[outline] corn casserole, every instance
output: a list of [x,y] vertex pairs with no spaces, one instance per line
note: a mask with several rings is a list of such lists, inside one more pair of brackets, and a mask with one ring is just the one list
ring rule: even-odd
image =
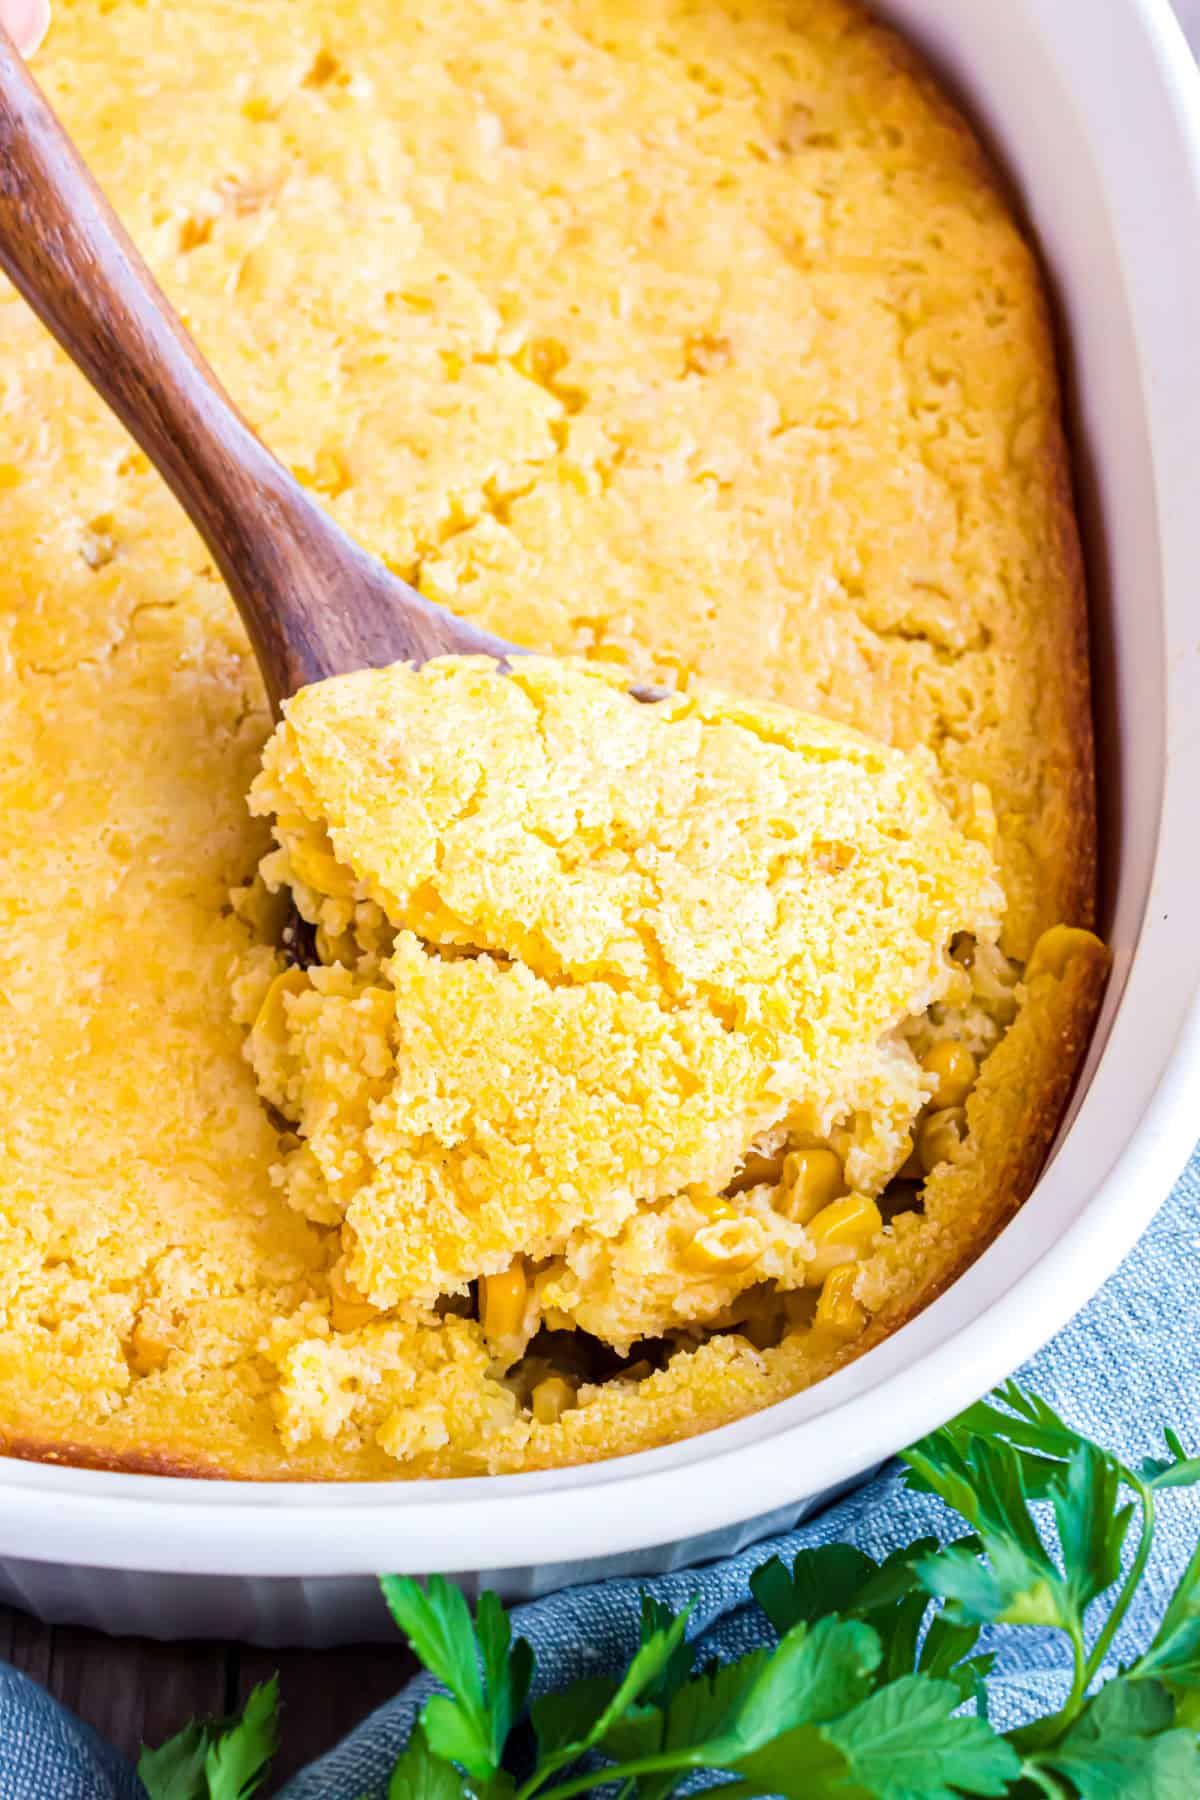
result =
[[200,544],[151,470],[13,293],[0,293],[0,1085],[3,1092],[0,1441],[12,1454],[168,1473],[335,1479],[508,1472],[618,1455],[717,1426],[798,1390],[884,1338],[976,1256],[1030,1190],[1070,1090],[1108,964],[1094,927],[1095,829],[1085,603],[1050,326],[1037,264],[985,155],[915,55],[852,0],[279,0],[150,0],[125,7],[61,0],[37,76],[245,415],[348,530],[430,597],[535,653],[504,675],[470,658],[343,677],[297,695],[276,732],[237,616]]

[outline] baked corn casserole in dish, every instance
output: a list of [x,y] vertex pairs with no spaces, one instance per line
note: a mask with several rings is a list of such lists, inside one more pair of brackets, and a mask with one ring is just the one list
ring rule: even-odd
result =
[[1038,265],[983,151],[915,55],[852,0],[288,0],[61,1],[37,76],[244,414],[349,532],[430,597],[535,654],[365,671],[302,690],[275,728],[233,604],[173,500],[13,292],[0,293],[0,1221],[0,1447],[16,1455],[151,1472],[318,1479],[414,1478],[551,1468],[649,1448],[731,1421],[811,1384],[897,1329],[979,1253],[1031,1189],[1064,1107],[1108,969],[1094,926],[1096,842],[1085,603],[1052,339]]

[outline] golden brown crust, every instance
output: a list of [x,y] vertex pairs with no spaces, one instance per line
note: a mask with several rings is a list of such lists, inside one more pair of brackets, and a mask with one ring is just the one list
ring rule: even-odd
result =
[[[1035,291],[1046,349],[1047,372],[1057,399],[1040,460],[1039,480],[1051,499],[1050,509],[1054,539],[1051,561],[1060,578],[1044,594],[1044,605],[1055,608],[1044,635],[1044,680],[1040,690],[1047,703],[1044,724],[1056,743],[1043,778],[1043,810],[1036,824],[1043,888],[1033,936],[1061,921],[1094,930],[1096,924],[1098,849],[1094,734],[1086,573],[1076,508],[1071,459],[1063,415],[1054,321],[1044,285],[1040,283]],[[1043,284],[1045,276],[1039,251],[1031,244],[1031,252]]]
[[[1057,749],[1046,788],[1057,787],[1057,804],[1039,820],[1039,866],[1044,884],[1029,946],[1021,945],[1018,953],[1026,953],[1036,935],[1059,921],[1095,929],[1098,853],[1094,729],[1090,671],[1088,601],[1085,566],[1078,523],[1072,466],[1063,413],[1056,326],[1048,296],[1045,267],[1037,244],[1027,239],[1037,274],[1032,296],[1044,349],[1045,378],[1056,401],[1039,459],[1038,479],[1050,499],[1053,538],[1051,562],[1058,576],[1040,597],[1053,616],[1043,614],[1045,655],[1040,692],[1046,708],[1042,720]],[[1009,182],[979,142],[974,131],[913,47],[885,26],[874,27],[891,38],[897,62],[920,86],[927,105],[974,150],[980,182],[994,187],[1015,213],[1019,204]],[[1034,1154],[1035,1171],[1039,1167],[1044,1150]]]
[[216,1480],[233,1478],[226,1471],[199,1463],[191,1463],[168,1452],[106,1452],[93,1446],[69,1442],[39,1443],[35,1439],[0,1436],[0,1451],[4,1456],[35,1463],[67,1466],[99,1471],[168,1477]]
[[[1068,1100],[1102,997],[1110,963],[1098,945],[1096,954],[1074,960],[1061,982],[1047,978],[1040,993],[1035,988],[997,1055],[998,1065],[992,1072],[992,1089],[1005,1082],[1005,1108],[989,1107],[987,1085],[982,1084],[972,1122],[980,1126],[973,1160],[932,1182],[931,1205],[940,1205],[948,1227],[926,1253],[917,1282],[893,1303],[883,1306],[872,1323],[870,1342],[878,1342],[920,1311],[977,1259],[1019,1209],[1034,1186]],[[1021,1131],[1010,1129],[1013,1119],[1019,1118]],[[1004,1065],[1024,1063],[1022,1072]]]
[[[1040,815],[1033,819],[1033,847],[1039,882],[1036,910],[1007,948],[1023,959],[1040,933],[1059,921],[1094,929],[1096,921],[1098,849],[1093,708],[1090,675],[1088,598],[1070,455],[1063,415],[1055,323],[1048,297],[1045,268],[1037,245],[1025,235],[1037,278],[1030,284],[1031,324],[1041,340],[1042,375],[1052,402],[1036,464],[1036,478],[1049,500],[1050,566],[1056,577],[1038,591],[1037,639],[1042,653],[1036,678],[1043,745],[1048,747],[1043,774]],[[890,27],[869,19],[860,27],[884,44],[894,68],[920,89],[925,106],[958,141],[963,159],[972,161],[978,186],[993,189],[1015,215],[1020,205],[1011,185],[918,51]]]
[[1088,645],[1087,589],[1065,435],[1059,427],[1045,453],[1045,481],[1054,498],[1061,572],[1060,627],[1052,636],[1057,638],[1063,684],[1063,724],[1067,749],[1061,770],[1061,835],[1053,829],[1055,821],[1043,821],[1043,837],[1048,840],[1043,859],[1049,889],[1040,922],[1044,930],[1059,921],[1096,928],[1097,853],[1096,794],[1096,762]]
[[39,1464],[82,1468],[97,1471],[216,1482],[252,1480],[276,1483],[318,1479],[325,1483],[363,1479],[359,1470],[341,1474],[324,1470],[316,1477],[311,1469],[291,1466],[284,1460],[260,1467],[230,1468],[166,1448],[137,1451],[111,1449],[68,1441],[43,1441],[29,1437],[0,1435],[0,1455]]

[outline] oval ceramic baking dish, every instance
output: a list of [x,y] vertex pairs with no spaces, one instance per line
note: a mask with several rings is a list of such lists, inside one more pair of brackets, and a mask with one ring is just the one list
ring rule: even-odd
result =
[[1113,980],[1073,1112],[1036,1190],[1014,1222],[949,1292],[881,1347],[815,1389],[707,1436],[591,1467],[478,1481],[340,1485],[204,1483],[0,1461],[0,1596],[43,1615],[120,1632],[321,1644],[382,1631],[373,1570],[450,1571],[521,1596],[588,1574],[650,1570],[718,1552],[788,1520],[938,1422],[1010,1371],[1087,1299],[1137,1237],[1183,1163],[1195,1132],[1192,1096],[1200,1082],[1199,941],[1192,903],[1200,873],[1194,797],[1200,789],[1200,638],[1193,597],[1200,552],[1200,362],[1193,323],[1200,314],[1200,78],[1165,0],[1081,0],[891,0],[879,10],[923,47],[960,95],[1011,176],[1040,243],[1060,308],[1075,406],[1075,436],[1090,559],[1107,884],[1104,926],[1116,953]]

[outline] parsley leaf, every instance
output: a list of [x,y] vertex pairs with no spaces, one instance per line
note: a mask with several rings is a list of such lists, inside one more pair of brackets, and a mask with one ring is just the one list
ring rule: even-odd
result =
[[880,1660],[881,1648],[877,1633],[864,1623],[829,1617],[812,1626],[797,1625],[779,1643],[740,1698],[732,1721],[717,1738],[735,1742],[741,1755],[797,1724],[821,1723],[839,1714],[869,1692],[873,1673]]
[[[918,1572],[925,1559],[941,1549],[937,1539],[929,1536],[893,1552],[880,1564],[855,1546],[836,1544],[800,1551],[790,1573],[778,1558],[771,1559],[752,1574],[750,1586],[756,1600],[780,1635],[802,1620],[811,1622],[830,1614],[864,1619],[877,1631],[884,1649],[876,1680],[886,1683],[917,1669],[957,1681],[964,1700],[977,1695],[992,1658],[970,1658],[982,1626],[968,1622],[952,1623],[939,1613],[927,1622],[931,1601]],[[977,1548],[977,1539],[962,1540],[964,1547]]]
[[[694,1662],[694,1650],[685,1638],[681,1638],[669,1655],[660,1672],[644,1691],[643,1697],[651,1703],[666,1704],[690,1676]],[[649,1594],[643,1594],[640,1627],[640,1643],[645,1646],[656,1633],[666,1632],[672,1624],[673,1616],[668,1608]]]
[[486,1779],[495,1769],[477,1644],[468,1605],[462,1591],[440,1576],[431,1576],[425,1590],[414,1579],[390,1576],[382,1581],[383,1594],[395,1621],[406,1634],[412,1648],[431,1673],[449,1690],[449,1696],[434,1695],[421,1715],[429,1743],[438,1755],[461,1764],[472,1775]]
[[878,1800],[873,1790],[857,1784],[846,1756],[818,1726],[801,1726],[776,1738],[770,1744],[743,1759],[739,1766],[740,1779],[716,1789],[722,1800],[750,1800],[750,1796],[778,1796],[785,1800]]
[[1121,1570],[1121,1551],[1134,1510],[1132,1503],[1119,1508],[1116,1503],[1122,1475],[1114,1461],[1089,1441],[1080,1441],[1048,1488],[1059,1538],[1067,1584],[1076,1613],[1082,1617],[1090,1603],[1118,1580]]
[[[1200,1730],[1200,1546],[1196,1547],[1180,1578],[1155,1635],[1135,1667],[1136,1673],[1161,1677],[1175,1697],[1178,1724],[1192,1730]],[[1177,1434],[1168,1428],[1163,1431],[1170,1459],[1148,1459],[1140,1466],[1140,1478],[1154,1491],[1195,1484],[1200,1478],[1200,1458],[1189,1458]]]
[[656,1752],[681,1753],[688,1759],[681,1765],[643,1775],[638,1781],[638,1800],[666,1800],[692,1765],[689,1754],[695,1746],[708,1746],[736,1717],[770,1657],[767,1650],[759,1650],[725,1665],[714,1661],[678,1689],[665,1714],[657,1709],[641,1714],[630,1733],[627,1722],[606,1737],[603,1749],[619,1759],[648,1756]]
[[[953,1623],[943,1612],[935,1615],[929,1623],[916,1660],[917,1672],[939,1679],[951,1680],[958,1686],[962,1700],[986,1698],[982,1685],[995,1660],[994,1654],[972,1655],[980,1635],[980,1627],[973,1623]],[[900,1668],[895,1674],[908,1672]]]
[[1173,1728],[1175,1707],[1167,1688],[1155,1681],[1117,1678],[1107,1684],[1095,1697],[1058,1746],[1042,1751],[1034,1762],[1068,1778],[1083,1800],[1193,1800],[1200,1791],[1200,1751],[1191,1732]]
[[881,1611],[903,1602],[921,1589],[916,1566],[926,1555],[941,1548],[939,1540],[933,1537],[924,1537],[890,1553],[861,1588],[850,1609],[856,1616],[869,1617],[876,1622]]
[[[1079,1636],[1088,1606],[1120,1579],[1122,1549],[1134,1511],[1133,1504],[1117,1505],[1121,1482],[1133,1479],[1117,1460],[1067,1425],[1050,1407],[1010,1382],[1000,1393],[1009,1410],[983,1400],[906,1453],[912,1485],[938,1494],[976,1525],[982,1563],[960,1545],[925,1560],[919,1569],[928,1590],[946,1599],[951,1621],[1056,1626]],[[1063,1564],[1061,1571],[1041,1538],[1030,1505],[1049,1500]]]
[[661,1716],[655,1708],[637,1706],[645,1693],[665,1691],[683,1668],[679,1654],[692,1607],[673,1617],[667,1609],[643,1606],[640,1645],[622,1679],[616,1684],[602,1677],[586,1677],[560,1695],[545,1697],[534,1703],[531,1714],[540,1749],[542,1774],[546,1777],[579,1759],[619,1730],[617,1753],[627,1758],[648,1753],[662,1742]]
[[672,1701],[664,1720],[663,1744],[672,1748],[708,1742],[717,1737],[736,1718],[770,1658],[769,1650],[760,1649],[727,1664],[713,1661],[682,1686]]
[[249,1696],[239,1720],[220,1730],[209,1744],[205,1760],[205,1774],[210,1800],[246,1800],[258,1790],[266,1776],[268,1765],[278,1746],[278,1678],[273,1675],[270,1680],[255,1687]]
[[1092,1700],[1069,1736],[1076,1741],[1100,1740],[1106,1736],[1144,1736],[1168,1729],[1174,1721],[1174,1707],[1169,1694],[1161,1684],[1152,1680],[1117,1678],[1108,1683]]
[[776,1557],[761,1565],[750,1577],[750,1592],[781,1638],[798,1622],[810,1623],[830,1613],[846,1614],[854,1609],[857,1598],[879,1571],[879,1565],[862,1551],[849,1544],[835,1543],[799,1551],[789,1573],[781,1560]]
[[1168,1686],[1175,1699],[1178,1722],[1194,1730],[1200,1729],[1200,1549],[1198,1545],[1181,1575],[1157,1630],[1146,1650],[1133,1666],[1131,1674],[1158,1678]]
[[156,1749],[142,1747],[137,1764],[137,1773],[151,1800],[206,1800],[207,1788],[204,1771],[211,1727],[207,1724],[194,1720]]
[[524,1706],[534,1666],[532,1650],[524,1639],[510,1646],[511,1627],[499,1599],[488,1591],[481,1596],[474,1621],[462,1591],[443,1577],[434,1574],[423,1588],[412,1578],[388,1576],[380,1582],[389,1608],[417,1655],[450,1693],[431,1696],[422,1711],[422,1724],[430,1749],[443,1760],[459,1764],[470,1776],[485,1782],[497,1774],[509,1731]]
[[1133,1738],[1084,1743],[1070,1739],[1060,1752],[1042,1755],[1042,1764],[1068,1777],[1081,1800],[1195,1800],[1200,1790],[1200,1754],[1190,1731],[1173,1730],[1152,1740]]
[[[821,1738],[816,1726],[841,1713],[867,1691],[881,1652],[877,1635],[862,1623],[826,1618],[811,1628],[802,1621],[786,1634],[775,1652],[757,1651],[731,1664],[710,1666],[682,1686],[668,1707],[657,1749],[675,1759],[675,1768],[639,1783],[639,1800],[663,1800],[688,1768],[728,1769],[744,1778],[729,1794],[791,1792],[780,1785],[785,1768],[804,1773],[804,1794],[818,1795],[817,1779],[845,1781],[849,1769],[844,1757]],[[843,1800],[852,1800],[844,1785],[836,1790]]]
[[1169,1454],[1167,1458],[1146,1458],[1138,1469],[1139,1476],[1150,1487],[1160,1489],[1181,1486],[1190,1486],[1200,1482],[1200,1457],[1189,1456],[1177,1434],[1169,1428],[1165,1428],[1164,1438]]
[[278,1745],[278,1680],[274,1677],[253,1689],[240,1716],[222,1720],[193,1721],[155,1750],[142,1748],[136,1770],[150,1800],[247,1800],[259,1789]]
[[1002,1796],[1021,1770],[1016,1752],[979,1719],[954,1715],[962,1700],[956,1684],[915,1674],[904,1677],[868,1697],[845,1717],[826,1726],[824,1735],[845,1754],[856,1778],[881,1800],[955,1800],[958,1792],[983,1796]]
[[[695,1654],[684,1638],[680,1638],[657,1674],[644,1688],[640,1697],[606,1730],[599,1748],[617,1761],[637,1760],[661,1751],[668,1738],[667,1710],[690,1678]],[[643,1646],[670,1629],[674,1619],[669,1609],[649,1595],[643,1595],[639,1639]],[[640,1777],[637,1786],[639,1800],[664,1800],[678,1784],[680,1771],[651,1772]],[[591,1717],[609,1706],[618,1684],[595,1676],[577,1684],[567,1693],[577,1695],[586,1684],[596,1695]],[[742,1671],[748,1680],[754,1657],[746,1657],[733,1667]],[[571,1735],[579,1740],[587,1735],[584,1724],[574,1724]],[[704,1736],[706,1728],[694,1728],[684,1738]],[[705,1673],[710,1675],[719,1667],[714,1662]]]
[[533,1702],[530,1712],[541,1758],[546,1759],[568,1746],[581,1744],[590,1731],[596,1718],[607,1709],[617,1689],[616,1679],[603,1675],[582,1677],[563,1690],[550,1692]]
[[581,1748],[585,1749],[601,1742],[608,1732],[636,1701],[666,1674],[681,1643],[692,1608],[690,1606],[664,1626],[653,1624],[643,1635],[642,1642],[611,1699],[581,1742]]
[[984,1558],[983,1562],[965,1545],[953,1545],[921,1560],[917,1572],[929,1592],[945,1600],[950,1621],[1075,1627],[1078,1615],[1074,1592],[1059,1571],[1041,1539],[1029,1507],[1021,1456],[1006,1445],[983,1438],[963,1438],[956,1431],[935,1432],[904,1455],[925,1485],[966,1517],[975,1529]]
[[1173,1687],[1200,1688],[1200,1617],[1192,1615],[1168,1626],[1166,1618],[1150,1647],[1136,1663],[1138,1675],[1159,1677]]
[[1023,1453],[1028,1473],[1028,1485],[1034,1490],[1038,1472],[1046,1462],[1065,1461],[1085,1438],[1042,1398],[1023,1388],[1013,1379],[1009,1379],[990,1395],[959,1414],[951,1424],[959,1430],[1005,1443]]
[[[608,1728],[600,1744],[606,1755],[632,1761],[655,1759],[664,1765],[639,1775],[638,1800],[665,1800],[689,1769],[725,1769],[743,1776],[745,1782],[729,1792],[782,1792],[778,1764],[766,1751],[769,1744],[786,1742],[794,1759],[803,1748],[806,1791],[815,1794],[816,1769],[844,1780],[849,1765],[811,1730],[801,1740],[796,1731],[839,1715],[867,1693],[881,1653],[877,1634],[864,1624],[830,1617],[810,1628],[803,1621],[791,1629],[774,1652],[760,1650],[726,1665],[713,1664],[680,1685],[665,1708],[642,1708]],[[842,1800],[851,1800],[850,1790],[841,1788]]]
[[406,1748],[393,1768],[387,1791],[387,1800],[463,1800],[469,1791],[462,1776],[456,1769],[433,1754],[419,1724],[414,1729]]
[[413,1577],[383,1576],[380,1585],[392,1616],[408,1638],[411,1646],[430,1672],[465,1703],[482,1710],[483,1696],[476,1641],[468,1605],[461,1590],[439,1575],[430,1576],[424,1589]]
[[476,1613],[476,1628],[484,1674],[485,1690],[490,1712],[490,1742],[493,1764],[498,1768],[510,1730],[524,1710],[534,1669],[534,1656],[530,1644],[522,1637],[512,1643],[510,1621],[498,1597],[490,1590],[480,1595]]

